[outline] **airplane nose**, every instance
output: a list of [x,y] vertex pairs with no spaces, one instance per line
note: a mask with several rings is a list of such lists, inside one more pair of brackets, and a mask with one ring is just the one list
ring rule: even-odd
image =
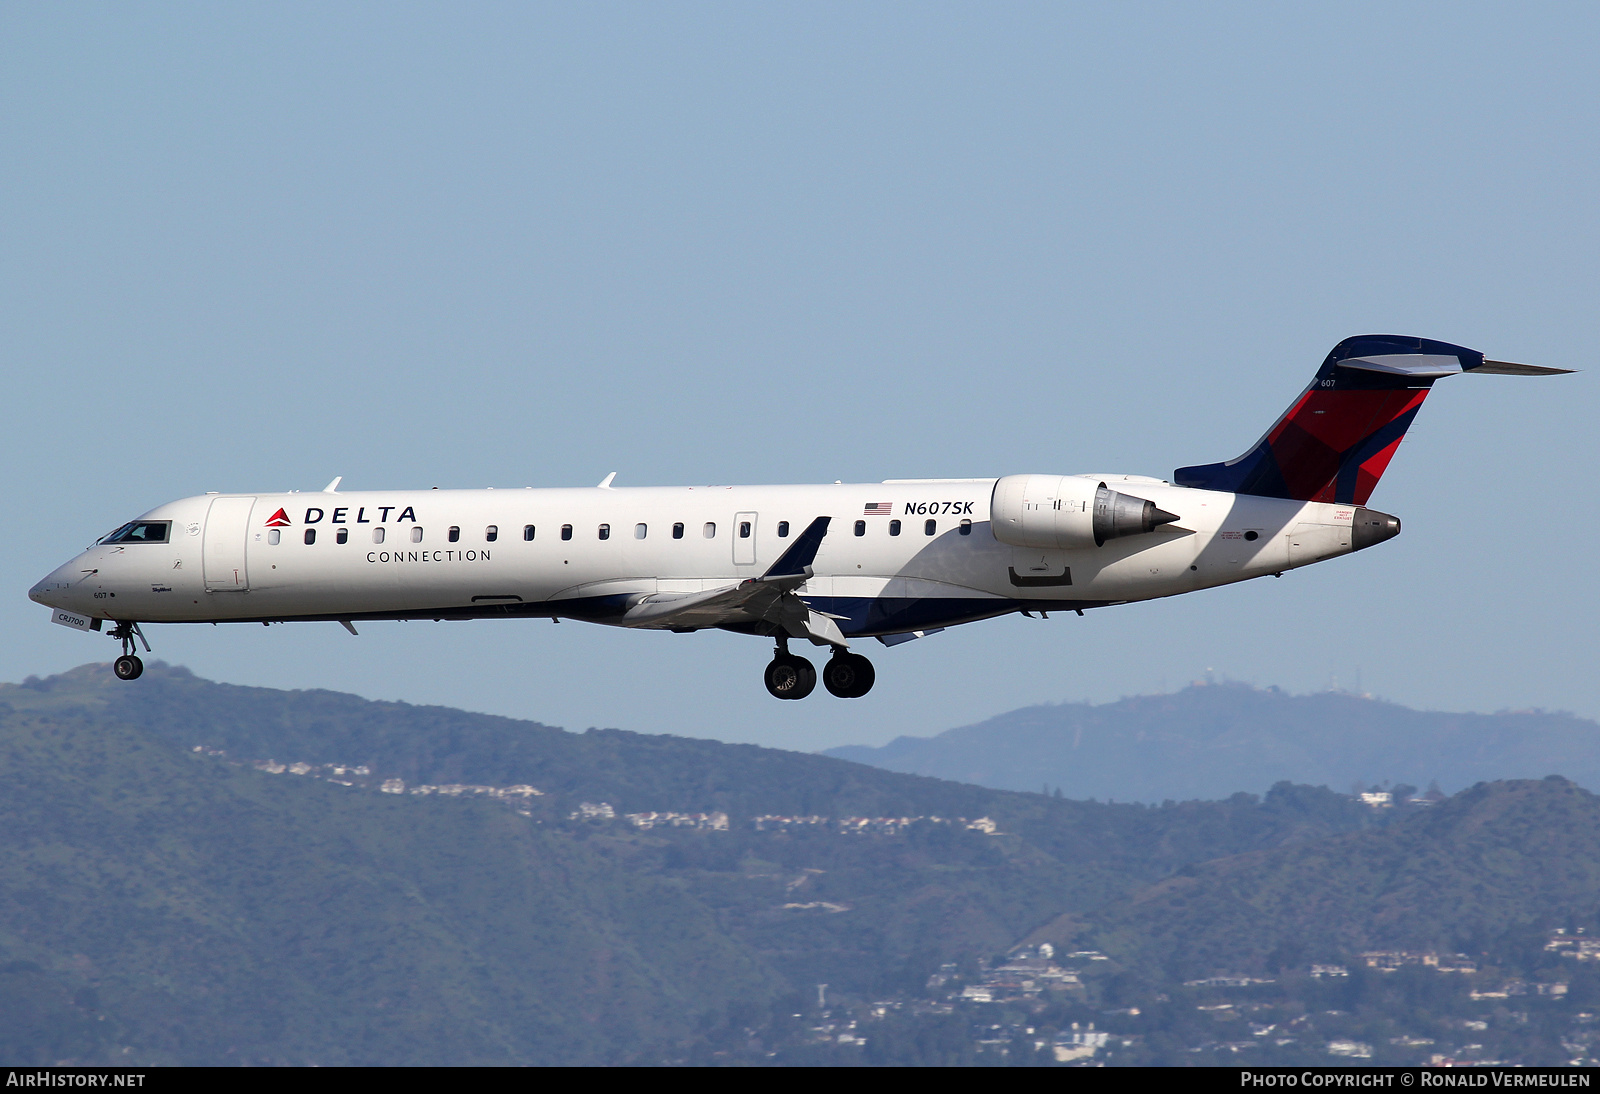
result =
[[37,603],[52,607],[61,607],[63,598],[70,585],[60,568],[32,586],[28,594],[30,599]]

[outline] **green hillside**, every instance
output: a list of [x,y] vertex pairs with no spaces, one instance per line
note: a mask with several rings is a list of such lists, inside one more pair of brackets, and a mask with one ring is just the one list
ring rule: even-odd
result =
[[1544,780],[1480,784],[1433,808],[1385,828],[1322,840],[1313,845],[1256,852],[1193,866],[1095,913],[1092,937],[1118,959],[1160,980],[1265,972],[1378,948],[1449,952],[1475,949],[1517,925],[1588,918],[1600,910],[1600,798],[1554,775]]
[[[890,992],[921,983],[938,963],[1000,950],[1063,911],[1086,911],[1194,860],[1352,829],[1368,822],[1366,812],[1327,792],[1285,788],[1268,797],[1148,809],[997,792],[778,750],[609,731],[575,734],[530,723],[334,694],[227,687],[155,664],[134,688],[116,682],[99,665],[0,689],[0,747],[8,853],[0,867],[0,966],[12,980],[0,1039],[17,1059],[134,1059],[155,1062],[558,1062],[626,1059],[653,1044],[677,1044],[734,1010],[828,982],[841,991]],[[614,811],[728,812],[728,831],[639,829],[621,819],[573,820],[583,801],[606,802]],[[384,777],[419,783],[533,784],[523,817],[501,801],[377,792]],[[248,760],[369,765],[369,786],[257,770]],[[852,816],[925,818],[892,835],[839,833],[835,820]],[[754,816],[819,815],[830,822],[759,832]],[[996,822],[992,835],[964,825],[984,816]]]
[[[1096,1020],[1128,1037],[1108,1060],[1201,1062],[1222,1014],[1271,1013],[1310,1030],[1309,1006],[1345,1014],[1305,973],[1311,961],[1353,962],[1366,947],[1482,952],[1505,968],[1562,973],[1538,931],[1555,921],[1591,923],[1600,901],[1600,801],[1565,780],[1481,785],[1441,804],[1376,810],[1327,789],[1279,783],[1267,793],[1145,807],[995,790],[774,749],[607,730],[574,733],[534,723],[335,694],[232,687],[157,663],[133,686],[96,666],[0,689],[0,1051],[9,1062],[158,1063],[1050,1062],[1037,1036]],[[1477,1007],[1460,985],[1428,1022],[1397,987],[1439,995],[1443,981],[1407,975],[1378,983],[1354,973],[1344,994],[1359,1017],[1315,1019],[1329,1029],[1453,1032]],[[1100,950],[1066,990],[980,1002],[962,994],[1024,945]],[[1229,1012],[1183,981],[1218,975],[1269,975],[1272,997]],[[1551,998],[1539,1037],[1508,1034],[1499,1042],[1540,1061],[1582,1040]],[[1275,1040],[1272,1058],[1305,1062],[1322,1049],[1294,1037]]]
[[[512,1063],[618,1059],[655,1039],[683,1037],[698,1019],[736,998],[767,998],[777,981],[747,949],[725,937],[705,908],[673,885],[628,870],[572,840],[542,830],[500,806],[447,800],[413,801],[306,780],[277,779],[179,750],[134,729],[8,712],[0,737],[1,821],[7,850],[0,862],[0,967],[8,978],[0,1042],[6,1060],[168,1063]],[[44,1007],[65,1017],[40,1023]]]

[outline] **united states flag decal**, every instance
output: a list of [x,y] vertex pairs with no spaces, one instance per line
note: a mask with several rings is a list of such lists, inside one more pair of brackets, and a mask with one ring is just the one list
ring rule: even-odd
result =
[[868,516],[879,515],[890,515],[892,511],[892,503],[868,503],[864,509],[864,515]]

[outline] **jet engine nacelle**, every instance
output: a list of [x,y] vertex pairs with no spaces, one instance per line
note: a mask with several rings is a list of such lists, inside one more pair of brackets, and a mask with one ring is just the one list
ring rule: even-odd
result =
[[1080,549],[1100,546],[1110,539],[1151,532],[1157,527],[1178,520],[1177,516],[1158,508],[1152,502],[1108,489],[1105,483],[1077,476],[1013,475],[998,479],[991,499],[991,525],[995,538],[1010,545],[1036,549]]

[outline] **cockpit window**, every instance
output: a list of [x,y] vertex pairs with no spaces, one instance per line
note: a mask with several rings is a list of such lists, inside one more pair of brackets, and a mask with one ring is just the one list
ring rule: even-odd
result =
[[100,543],[111,544],[138,543],[165,543],[169,540],[171,521],[136,521],[128,523],[102,539]]

